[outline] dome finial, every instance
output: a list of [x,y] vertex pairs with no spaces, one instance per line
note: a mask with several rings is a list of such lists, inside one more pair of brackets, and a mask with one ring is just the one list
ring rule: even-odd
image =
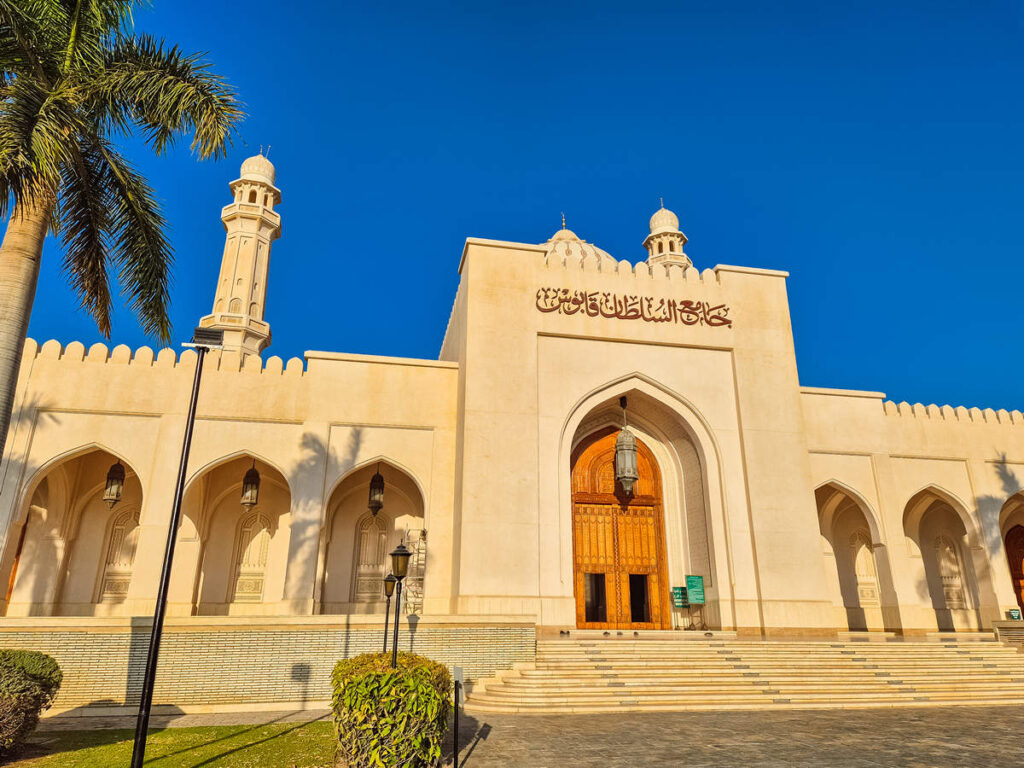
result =
[[561,213],[562,230],[566,229],[566,218],[563,210]]
[[664,200],[662,196],[658,199],[660,200],[660,205],[661,209],[664,209],[665,208],[664,204]]

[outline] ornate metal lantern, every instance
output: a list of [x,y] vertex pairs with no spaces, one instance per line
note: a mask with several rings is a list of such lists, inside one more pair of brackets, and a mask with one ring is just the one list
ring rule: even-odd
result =
[[389,574],[384,580],[384,590],[386,597],[390,599],[394,593],[396,584],[398,580],[393,574]]
[[616,481],[621,484],[623,490],[627,495],[631,495],[635,484],[638,479],[637,441],[626,422],[626,406],[627,402],[625,397],[620,397],[620,405],[623,411],[623,427],[616,440],[615,453],[615,473]]
[[408,571],[408,567],[412,552],[405,547],[404,543],[400,543],[390,554],[392,565],[392,572],[399,581],[403,580],[406,576]]
[[107,474],[103,498],[110,509],[121,500],[125,478],[125,469],[119,460],[115,464],[111,466]]
[[241,500],[241,505],[247,509],[250,509],[258,503],[260,483],[260,475],[258,471],[255,467],[255,460],[252,467],[245,474],[242,485]]
[[383,476],[379,472],[380,465],[378,464],[377,470],[371,479],[369,489],[368,508],[374,518],[382,508],[385,484]]

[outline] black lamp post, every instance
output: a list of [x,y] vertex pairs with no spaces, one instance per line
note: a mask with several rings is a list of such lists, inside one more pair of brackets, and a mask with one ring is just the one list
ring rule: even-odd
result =
[[390,554],[392,565],[392,572],[397,582],[397,593],[395,603],[395,618],[392,657],[392,668],[397,669],[398,637],[402,588],[402,582],[407,574],[409,561],[412,553],[401,542]]
[[147,734],[168,591],[177,534],[180,522],[181,507],[204,359],[209,350],[222,348],[223,331],[203,328],[195,328],[192,343],[182,345],[196,349],[197,358],[174,496],[162,570],[160,579],[142,688],[131,763],[131,768],[143,768]]
[[384,580],[384,590],[387,600],[385,616],[384,638],[383,645],[383,653],[387,653],[387,642],[388,634],[391,598],[395,590],[395,586],[398,581],[393,574],[389,574]]

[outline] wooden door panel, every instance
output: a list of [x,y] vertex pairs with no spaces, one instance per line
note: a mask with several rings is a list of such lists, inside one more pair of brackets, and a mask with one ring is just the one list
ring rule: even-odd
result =
[[[633,495],[626,496],[614,481],[614,446],[618,431],[610,430],[579,447],[573,456],[573,549],[577,623],[578,627],[629,629],[665,628],[670,626],[666,594],[667,576],[660,476],[654,457],[645,445],[638,443],[638,464],[640,477]],[[606,622],[586,622],[586,573],[606,573]],[[647,600],[650,621],[636,622],[632,620],[630,574],[645,577]]]

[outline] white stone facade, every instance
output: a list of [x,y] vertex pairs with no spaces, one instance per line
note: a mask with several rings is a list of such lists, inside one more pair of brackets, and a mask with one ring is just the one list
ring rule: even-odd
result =
[[[826,634],[857,629],[914,632],[984,629],[1019,605],[1022,582],[1004,544],[1024,522],[1024,420],[1022,413],[888,403],[882,394],[800,387],[783,272],[720,265],[701,271],[691,266],[676,216],[663,209],[652,217],[647,262],[622,262],[564,229],[541,245],[468,238],[460,266],[461,279],[438,361],[309,352],[301,359],[260,358],[271,332],[263,309],[271,246],[281,229],[273,167],[262,157],[247,160],[224,213],[227,241],[212,311],[200,324],[226,331],[226,351],[210,353],[204,370],[170,594],[172,616],[277,616],[382,614],[386,552],[403,539],[417,551],[406,611],[427,616],[526,617],[542,628],[572,628],[581,623],[574,555],[573,457],[593,434],[621,426],[620,396],[627,397],[630,426],[659,468],[665,583],[678,586],[690,573],[705,577],[709,625],[754,634]],[[147,615],[154,607],[196,353],[28,340],[11,431],[0,472],[0,572],[9,586],[1,607],[7,617]],[[102,499],[107,471],[119,460],[127,475],[121,498],[111,509]],[[385,480],[384,508],[376,518],[366,510],[370,477],[379,469]],[[243,477],[254,466],[261,476],[258,504],[246,508],[239,502]],[[686,613],[672,609],[670,626],[685,626]]]

